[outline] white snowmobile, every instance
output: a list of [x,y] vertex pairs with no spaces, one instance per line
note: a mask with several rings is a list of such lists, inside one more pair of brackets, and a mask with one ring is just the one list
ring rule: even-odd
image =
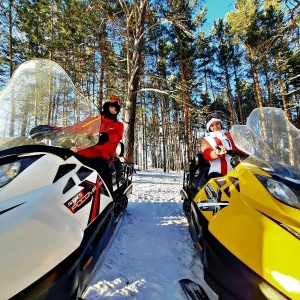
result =
[[[116,224],[128,204],[127,196],[132,190],[132,181],[133,165],[116,156],[113,177],[114,196],[111,195],[99,174],[87,165],[82,164],[76,155],[76,151],[89,147],[97,143],[99,137],[100,117],[87,117],[99,114],[90,102],[85,99],[76,89],[66,72],[55,62],[44,59],[36,59],[22,63],[0,94],[0,214],[1,221],[0,236],[0,299],[78,299],[84,291],[93,273],[98,266],[114,234]],[[55,132],[47,126],[36,126],[40,124],[51,124],[65,129]],[[32,133],[31,128],[39,128]]]

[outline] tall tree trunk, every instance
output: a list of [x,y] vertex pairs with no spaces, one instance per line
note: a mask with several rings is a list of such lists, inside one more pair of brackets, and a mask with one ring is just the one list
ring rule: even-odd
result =
[[[190,105],[189,95],[187,91],[185,90],[183,91],[182,92],[183,111],[184,123],[184,148],[185,154],[184,156],[187,160],[188,162],[191,158],[192,160],[192,151],[190,146],[192,145],[191,134],[191,120],[189,104]],[[186,86],[186,84],[183,85]]]
[[12,75],[14,70],[13,65],[13,19],[12,14],[13,0],[10,0],[9,3],[9,49],[10,67],[10,78]]
[[268,106],[271,107],[273,106],[272,95],[272,89],[270,80],[268,74],[268,72],[265,66],[264,67],[264,71],[266,80],[266,84],[268,95]]
[[[139,89],[140,77],[140,69],[142,58],[142,51],[144,32],[144,26],[147,3],[147,0],[141,0],[138,4],[138,0],[134,0],[132,9],[133,10],[127,13],[126,27],[127,37],[126,35],[127,67],[127,99],[125,107],[124,122],[124,131],[125,153],[125,157],[130,161],[134,161],[134,139],[136,108],[137,93]],[[134,47],[130,47],[130,42],[133,38]],[[136,18],[133,21],[132,18]]]
[[161,113],[161,125],[162,133],[161,131],[162,137],[162,151],[163,167],[163,171],[165,172],[167,171],[166,166],[167,168],[166,150],[166,143],[165,126],[164,113],[163,108],[163,104],[161,100],[160,99]]
[[[9,3],[9,48],[10,68],[10,76],[11,78],[14,70],[13,65],[13,46],[12,48],[13,42],[13,38],[12,34],[13,30],[12,9],[13,5],[13,0],[10,0]],[[14,136],[15,124],[14,118],[15,116],[15,100],[14,95],[12,95],[11,100],[11,118],[10,123],[9,134],[10,136]]]
[[240,124],[245,124],[244,116],[242,106],[242,98],[240,90],[240,81],[237,75],[237,71],[235,65],[234,67],[234,74],[235,78],[236,92],[238,106],[239,116]]
[[142,169],[144,170],[148,168],[148,164],[147,162],[148,158],[147,153],[148,155],[147,141],[146,143],[147,137],[146,133],[147,123],[146,105],[145,97],[143,97],[143,104],[142,121],[142,147],[143,151],[142,158],[143,158]]
[[260,86],[258,78],[258,73],[256,67],[255,60],[255,56],[254,52],[256,52],[250,47],[248,47],[250,64],[251,64],[251,70],[253,78],[254,84],[254,91],[255,91],[257,107],[263,107],[263,101],[260,89]]
[[229,105],[231,120],[232,124],[236,124],[235,112],[234,105],[232,97],[232,95],[230,83],[230,78],[227,65],[224,65],[224,69],[226,81],[226,86],[227,94]]
[[281,76],[281,71],[278,58],[275,58],[276,70],[277,70],[278,82],[280,92],[282,100],[284,111],[289,121],[292,122],[292,119],[290,111],[288,107],[286,94],[285,93],[283,82]]

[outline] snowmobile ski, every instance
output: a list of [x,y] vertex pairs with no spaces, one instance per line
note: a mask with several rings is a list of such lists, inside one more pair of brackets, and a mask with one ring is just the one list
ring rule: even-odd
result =
[[189,279],[181,279],[179,282],[188,300],[209,300],[209,298],[204,290],[202,286],[195,282]]

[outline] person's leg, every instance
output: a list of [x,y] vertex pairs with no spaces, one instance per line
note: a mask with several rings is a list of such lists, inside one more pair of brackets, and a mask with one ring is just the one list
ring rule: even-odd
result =
[[108,161],[102,158],[96,158],[94,163],[94,167],[96,171],[97,171],[105,183],[113,198],[112,176],[110,166]]
[[112,177],[111,173],[110,168],[109,162],[101,157],[97,158],[87,158],[82,156],[78,156],[78,157],[82,163],[87,165],[89,167],[97,171],[97,172],[103,180],[112,196],[113,197]]

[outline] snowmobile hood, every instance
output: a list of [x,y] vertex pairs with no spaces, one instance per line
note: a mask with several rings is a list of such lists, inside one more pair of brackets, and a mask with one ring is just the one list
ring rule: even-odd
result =
[[[49,153],[45,153],[32,163],[32,165],[21,173],[11,182],[1,188],[0,199],[0,218],[1,222],[0,235],[0,245],[1,253],[6,253],[0,257],[0,268],[7,271],[0,278],[1,299],[7,299],[19,292],[40,278],[73,253],[81,244],[84,232],[89,224],[90,212],[93,201],[89,200],[77,211],[71,208],[69,203],[78,204],[77,200],[84,197],[91,196],[97,184],[97,173],[92,170],[84,170],[84,166],[73,157],[69,157],[66,161]],[[60,165],[70,166],[72,171],[66,174],[52,184]],[[111,201],[111,198],[101,194],[100,214]],[[41,176],[41,169],[48,166],[47,175]],[[70,180],[74,182],[73,186],[66,191],[66,187],[69,187]]]
[[[223,203],[228,203],[228,205],[214,213],[210,211],[202,211],[208,222],[208,230],[220,243],[226,249],[262,280],[261,289],[271,286],[292,299],[298,299],[300,292],[300,263],[298,257],[300,250],[300,213],[298,209],[285,204],[272,197],[256,176],[258,171],[261,176],[271,178],[269,174],[254,166],[241,163],[236,169],[232,171],[223,179],[209,182],[197,195],[194,201],[200,205],[202,199],[208,199],[208,192],[212,195],[222,194],[221,198]],[[269,299],[277,299],[277,295],[271,295]],[[222,249],[214,249],[217,253],[221,253]],[[264,290],[265,295],[269,294]]]
[[[0,277],[0,281],[1,299],[7,299],[28,286],[52,269],[79,247],[83,236],[83,229],[76,219],[72,218],[54,199],[50,199],[46,196],[53,194],[50,187],[46,187],[30,193],[5,201],[8,210],[1,214],[0,245],[1,252],[6,254],[1,256],[0,261],[1,270],[5,270],[5,275]],[[54,205],[48,205],[50,200]]]

